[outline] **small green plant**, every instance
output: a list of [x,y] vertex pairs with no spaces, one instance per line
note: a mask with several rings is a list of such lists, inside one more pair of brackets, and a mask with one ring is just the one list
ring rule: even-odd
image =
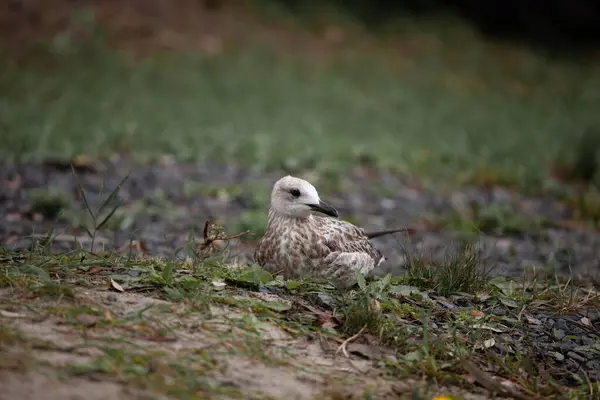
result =
[[54,220],[58,218],[64,210],[68,209],[69,203],[69,196],[63,192],[56,189],[34,189],[31,193],[31,202],[30,211],[32,212],[41,214],[45,219]]
[[124,177],[110,194],[104,199],[104,182],[101,188],[98,201],[99,205],[96,211],[93,210],[82,184],[79,180],[76,173],[75,168],[71,166],[74,178],[75,176],[78,191],[81,196],[85,210],[87,211],[91,219],[92,224],[90,228],[83,226],[91,239],[90,249],[93,251],[97,232],[105,226],[121,205],[121,201],[118,197],[119,191],[129,176],[129,173]]
[[486,281],[485,274],[482,274],[479,269],[479,257],[476,245],[467,243],[454,250],[447,254],[441,262],[426,259],[421,255],[412,254],[407,250],[408,260],[408,275],[410,283],[422,288],[431,289],[444,296],[448,296],[454,293],[475,293],[483,287]]
[[341,310],[344,316],[344,322],[341,331],[345,334],[352,335],[363,331],[369,333],[378,333],[384,321],[382,312],[376,301],[367,290],[361,290],[357,292],[345,294],[342,299],[342,303]]

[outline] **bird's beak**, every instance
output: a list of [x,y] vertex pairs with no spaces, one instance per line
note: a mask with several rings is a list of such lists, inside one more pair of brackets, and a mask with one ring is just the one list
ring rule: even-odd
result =
[[322,201],[320,201],[319,204],[308,204],[309,207],[314,211],[320,212],[327,215],[337,218],[339,216],[338,212],[335,207],[329,204]]

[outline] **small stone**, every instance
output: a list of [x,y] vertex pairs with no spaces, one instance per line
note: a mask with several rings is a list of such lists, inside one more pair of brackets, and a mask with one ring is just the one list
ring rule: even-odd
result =
[[552,351],[547,354],[554,358],[558,361],[560,362],[564,361],[565,357],[564,355],[558,352]]
[[396,202],[392,199],[385,198],[381,200],[381,207],[386,210],[391,210],[395,208],[396,206]]
[[575,352],[569,351],[567,354],[568,357],[580,363],[582,363],[586,361],[586,359]]
[[589,370],[596,371],[600,371],[600,361],[594,360],[590,360],[592,361],[588,361],[585,365]]
[[562,340],[566,335],[564,330],[560,329],[554,329],[553,331],[553,335],[556,340]]
[[594,356],[595,355],[586,348],[587,347],[582,346],[578,346],[573,349],[573,353],[574,352],[587,359],[592,359]]
[[599,321],[600,321],[600,310],[589,310],[587,311],[582,313],[582,316],[583,314],[585,318],[588,318],[589,322],[592,323]]
[[103,302],[107,304],[112,303],[117,301],[117,299],[116,295],[112,294],[108,294]]
[[551,319],[547,319],[545,322],[545,325],[547,329],[550,329],[554,327],[555,323],[555,321]]
[[581,339],[582,344],[586,346],[593,346],[596,344],[596,340],[588,336],[582,336]]
[[575,335],[582,335],[584,332],[582,328],[578,327],[573,327],[572,332]]
[[568,371],[574,372],[578,371],[580,369],[580,365],[573,359],[569,358],[565,360],[565,364]]
[[93,315],[89,314],[82,314],[78,316],[77,315],[76,319],[85,326],[88,327],[94,326],[97,322],[97,317]]
[[555,329],[561,330],[564,331],[570,331],[568,327],[567,322],[563,319],[559,319],[555,321]]
[[560,344],[559,347],[563,352],[563,353],[566,352],[573,350],[576,346],[576,345],[573,341],[569,340],[567,340]]

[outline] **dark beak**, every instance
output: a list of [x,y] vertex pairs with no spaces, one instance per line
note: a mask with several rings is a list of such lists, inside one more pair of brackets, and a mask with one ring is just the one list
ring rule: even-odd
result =
[[331,205],[320,200],[319,204],[309,204],[308,206],[314,211],[320,212],[326,215],[328,215],[337,218],[339,215],[337,210]]

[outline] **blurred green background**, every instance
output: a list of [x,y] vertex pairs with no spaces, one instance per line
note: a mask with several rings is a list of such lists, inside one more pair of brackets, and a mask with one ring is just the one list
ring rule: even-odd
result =
[[391,13],[387,19],[384,6],[377,15],[357,6],[341,9],[324,3],[319,7],[288,1],[106,1],[74,2],[55,0],[37,3],[21,2],[3,18],[2,60],[0,64],[0,157],[15,161],[47,157],[100,156],[125,151],[144,161],[169,153],[182,160],[242,163],[256,169],[284,168],[290,170],[305,168],[342,171],[364,158],[381,167],[430,177],[437,181],[468,182],[481,177],[525,186],[542,184],[553,163],[573,157],[573,145],[584,131],[600,122],[600,72],[597,53],[555,55],[524,42],[487,37],[461,17],[443,12]]

